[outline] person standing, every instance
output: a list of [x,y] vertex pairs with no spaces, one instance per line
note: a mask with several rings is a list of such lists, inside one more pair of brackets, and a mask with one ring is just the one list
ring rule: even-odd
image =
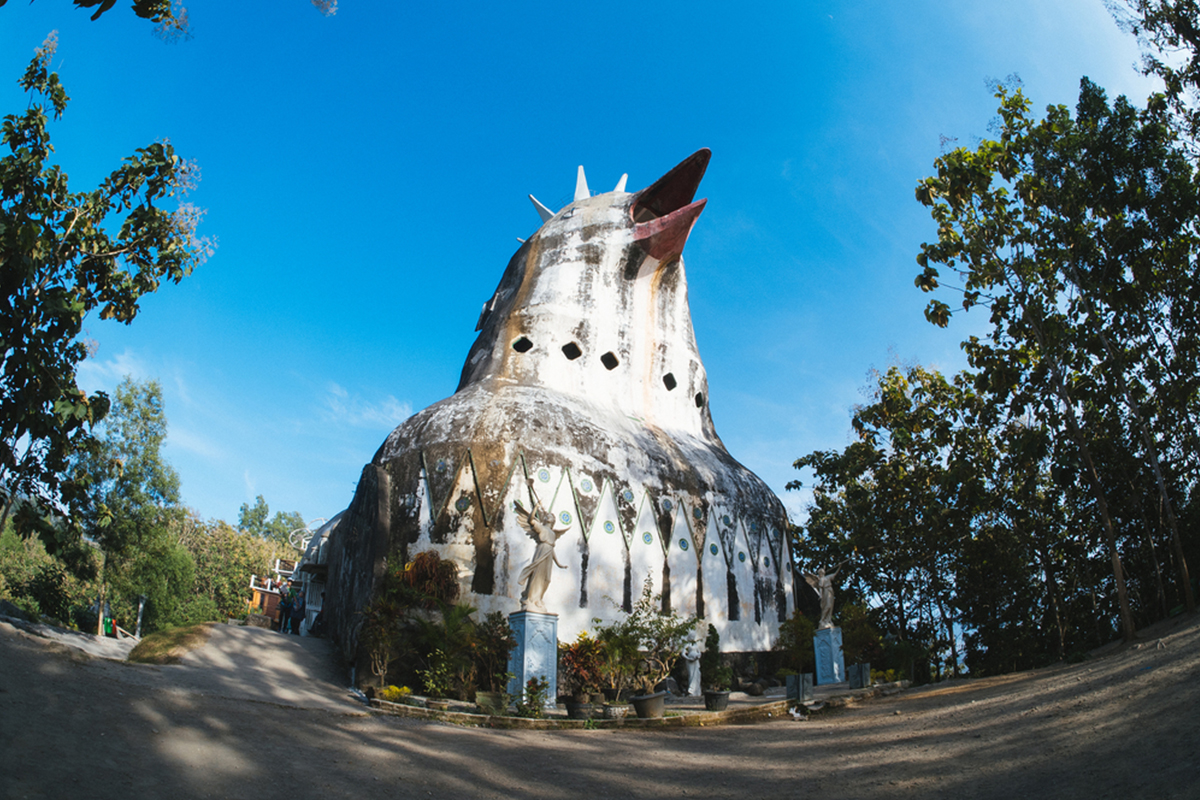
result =
[[297,592],[292,605],[291,614],[291,633],[299,636],[301,632],[300,628],[305,616],[306,606],[303,592]]
[[280,613],[280,624],[279,631],[284,634],[288,633],[292,618],[291,614],[293,606],[293,599],[290,586],[281,586],[280,594],[281,598],[278,608]]

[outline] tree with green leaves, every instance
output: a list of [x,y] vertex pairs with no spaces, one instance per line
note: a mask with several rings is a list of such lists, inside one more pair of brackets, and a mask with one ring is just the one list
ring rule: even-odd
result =
[[[856,409],[852,421],[856,440],[842,451],[816,451],[794,462],[797,469],[813,471],[813,500],[806,525],[793,532],[793,553],[804,564],[848,562],[843,577],[843,604],[873,602],[873,618],[905,652],[923,652],[957,670],[954,549],[969,528],[973,512],[967,499],[972,482],[955,469],[953,457],[957,425],[970,401],[962,387],[948,381],[939,373],[916,366],[906,369],[895,367],[878,376],[872,402]],[[803,487],[801,480],[788,483],[789,490]],[[912,665],[900,665],[911,675]]]
[[[161,38],[168,41],[183,38],[190,38],[190,22],[187,8],[177,0],[133,0],[130,8],[137,17],[147,20],[155,24],[155,33]],[[91,16],[91,21],[95,21],[116,5],[116,0],[71,0],[76,7],[84,9],[95,9]],[[338,0],[310,0],[311,5],[326,17],[336,15]],[[8,0],[0,0],[0,7],[4,6]]]
[[[35,500],[24,527],[52,512],[67,525],[60,531],[68,541],[77,538],[78,505],[88,491],[88,477],[71,465],[97,451],[92,429],[108,413],[109,401],[104,393],[87,394],[77,384],[76,369],[90,352],[80,333],[89,313],[127,324],[138,314],[140,298],[157,290],[164,280],[177,283],[212,251],[211,243],[195,235],[202,211],[175,199],[195,184],[196,166],[178,156],[167,141],[138,149],[94,191],[71,192],[65,173],[49,160],[53,152],[47,127],[50,115],[59,120],[69,100],[57,74],[49,70],[57,42],[51,33],[18,83],[31,95],[25,112],[4,116],[1,141],[9,153],[0,159],[0,408],[0,499],[5,519],[15,497]],[[60,537],[43,526],[48,548],[57,550]]]
[[251,575],[268,575],[277,558],[293,558],[295,552],[273,540],[265,539],[236,530],[222,520],[204,521],[199,519],[192,510],[187,510],[172,526],[172,537],[189,552],[195,565],[194,594],[199,597],[212,599],[217,618],[239,617],[246,613]]
[[289,539],[292,532],[306,528],[306,523],[300,512],[277,512],[271,517],[269,507],[262,495],[257,495],[254,505],[244,503],[240,506],[237,528],[241,531],[257,537],[274,541],[286,546],[290,544]]
[[[916,198],[929,207],[938,226],[938,241],[922,246],[917,286],[931,292],[940,286],[939,266],[951,270],[962,283],[962,307],[987,306],[993,327],[987,337],[963,343],[980,387],[997,403],[1028,411],[1069,438],[1104,532],[1125,638],[1134,636],[1134,622],[1121,560],[1121,535],[1111,498],[1114,489],[1097,447],[1110,440],[1095,435],[1104,426],[1117,426],[1119,438],[1154,477],[1174,549],[1180,589],[1188,608],[1195,607],[1176,512],[1178,496],[1163,455],[1174,440],[1194,437],[1194,417],[1182,429],[1162,427],[1176,417],[1161,412],[1165,403],[1195,409],[1196,379],[1193,256],[1196,251],[1200,198],[1195,174],[1160,106],[1139,110],[1123,98],[1110,105],[1102,89],[1084,78],[1075,117],[1065,106],[1050,106],[1044,119],[1034,119],[1023,93],[997,86],[1001,120],[998,140],[983,141],[975,150],[960,148],[936,160],[937,174],[920,182]],[[952,310],[944,301],[933,300],[925,313],[930,322],[944,326]],[[1169,397],[1168,383],[1183,396]]]
[[142,629],[151,631],[165,626],[214,618],[217,610],[212,600],[195,593],[195,561],[173,532],[184,512],[179,503],[179,477],[161,452],[168,430],[160,385],[154,381],[138,383],[127,377],[117,386],[110,411],[103,423],[97,453],[79,461],[79,469],[89,476],[90,489],[86,516],[89,536],[104,550],[104,579],[109,589],[113,614],[122,625],[131,629],[136,623],[137,598],[141,595],[148,597]]
[[1194,145],[1200,133],[1200,24],[1200,5],[1194,0],[1106,0],[1119,25],[1137,38],[1143,52],[1142,74],[1155,76],[1162,80],[1164,89],[1159,100],[1171,109],[1179,129],[1185,132]]
[[103,422],[99,456],[81,464],[91,478],[91,496],[89,506],[89,534],[111,555],[121,555],[137,552],[160,530],[165,531],[172,517],[180,512],[179,476],[161,453],[167,434],[167,423],[160,385],[155,381],[139,383],[126,376],[117,387],[110,412]]

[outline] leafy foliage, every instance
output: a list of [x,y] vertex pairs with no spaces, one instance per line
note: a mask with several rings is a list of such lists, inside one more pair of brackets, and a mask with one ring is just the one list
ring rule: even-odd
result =
[[1200,8],[1194,0],[1107,0],[1119,24],[1137,38],[1143,50],[1142,72],[1162,79],[1164,92],[1151,98],[1151,103],[1164,105],[1174,113],[1177,125],[1194,143],[1200,133],[1200,108],[1196,105],[1200,96]]
[[390,672],[397,670],[405,676],[419,679],[433,696],[454,696],[466,700],[479,688],[489,691],[500,691],[506,682],[508,657],[516,642],[506,619],[497,612],[490,614],[480,623],[472,618],[475,608],[456,602],[459,591],[456,566],[453,561],[443,559],[434,551],[424,551],[400,568],[388,566],[370,604],[360,612],[361,622],[359,642],[381,684]]
[[700,665],[701,677],[707,687],[714,690],[721,691],[729,690],[732,680],[732,669],[722,664],[720,654],[720,637],[715,625],[709,624],[707,630],[705,642],[705,648],[700,659]]
[[[416,646],[419,660],[424,662],[425,668],[420,672],[431,696],[444,697],[454,695],[461,699],[469,699],[476,690],[476,626],[471,616],[476,610],[467,604],[451,604],[442,602],[431,619],[421,615],[412,615],[408,620],[416,625],[416,635],[410,639]],[[436,677],[437,683],[429,683]]]
[[813,645],[815,626],[811,619],[802,613],[797,613],[780,624],[779,635],[775,648],[783,654],[782,668],[794,673],[815,673],[815,657]]
[[217,610],[211,599],[194,594],[195,562],[171,531],[181,515],[178,476],[160,452],[168,431],[160,386],[155,382],[137,383],[126,377],[118,386],[96,450],[77,462],[77,469],[87,477],[89,487],[84,517],[89,535],[104,551],[104,579],[110,591],[106,599],[121,625],[131,630],[136,624],[139,595],[147,597],[142,629],[149,632],[173,625],[188,624],[216,618]]
[[[91,628],[95,627],[95,618],[85,610],[97,592],[95,554],[89,551],[83,557],[87,559],[91,570],[70,569],[64,561],[48,553],[41,540],[34,537],[20,537],[9,524],[0,536],[0,599],[9,600],[36,619],[43,614],[65,625],[87,626],[90,616]],[[81,578],[80,571],[91,576]]]
[[[843,451],[813,453],[795,463],[815,476],[809,522],[797,532],[794,549],[803,564],[850,559],[845,599],[870,605],[865,618],[883,632],[882,662],[915,677],[933,677],[964,662],[975,674],[1010,671],[1068,658],[1195,602],[1188,563],[1200,555],[1195,529],[1200,517],[1200,442],[1200,287],[1195,278],[1200,229],[1200,184],[1195,167],[1195,127],[1184,114],[1195,97],[1177,93],[1195,81],[1178,75],[1181,83],[1139,108],[1122,97],[1111,103],[1103,90],[1084,79],[1075,111],[1056,104],[1038,118],[1018,88],[996,85],[999,114],[994,138],[944,154],[915,192],[937,224],[937,240],[922,246],[916,286],[936,295],[925,310],[928,321],[944,327],[957,310],[987,314],[988,330],[963,342],[971,369],[948,380],[917,366],[879,376],[872,401],[854,411],[855,441]],[[1182,15],[1145,24],[1194,25],[1198,9],[1191,3],[1135,2],[1130,7]]]
[[569,644],[559,643],[559,659],[565,683],[574,687],[578,692],[589,693],[599,690],[602,679],[603,649],[600,641],[592,637],[585,631],[581,631],[574,642]]
[[172,535],[190,553],[195,566],[193,591],[197,596],[211,598],[215,609],[215,618],[240,617],[246,613],[248,589],[251,575],[268,575],[276,559],[291,557],[295,552],[275,542],[239,532],[223,521],[217,520],[206,522],[197,518],[193,512],[186,511],[176,517],[172,524]]
[[600,625],[600,619],[595,617],[596,633],[595,639],[599,642],[600,657],[599,670],[602,683],[609,688],[620,691],[630,687],[639,662],[639,639],[636,632],[623,620],[607,625]]
[[656,685],[668,676],[696,625],[695,617],[681,617],[677,612],[663,613],[661,597],[654,594],[651,583],[647,579],[640,596],[626,616],[614,623],[597,627],[597,636],[603,643],[605,655],[602,671],[610,681],[610,685],[620,687],[616,681],[636,680],[644,693],[651,693]]
[[[937,287],[939,263],[956,271],[965,284],[964,309],[983,301],[991,308],[992,333],[985,339],[964,343],[980,388],[987,388],[996,400],[1028,410],[1070,438],[1103,529],[1111,562],[1124,636],[1132,636],[1133,621],[1121,558],[1113,489],[1105,480],[1106,460],[1133,458],[1153,480],[1170,534],[1186,606],[1195,607],[1177,517],[1180,486],[1169,487],[1165,460],[1175,443],[1195,436],[1195,420],[1177,410],[1196,409],[1197,379],[1194,354],[1200,339],[1193,315],[1200,301],[1193,268],[1200,200],[1194,172],[1160,106],[1139,111],[1123,98],[1110,105],[1102,89],[1083,79],[1075,117],[1064,106],[1051,106],[1043,120],[1033,119],[1022,93],[997,87],[1001,118],[1000,138],[971,151],[962,148],[937,160],[938,175],[921,182],[917,194],[939,223],[939,241],[923,245],[918,285],[929,292]],[[1124,453],[1105,453],[1115,437]],[[949,313],[943,302],[930,317]]]
[[[189,17],[187,9],[179,0],[134,0],[130,8],[138,17],[155,23],[155,34],[165,41],[171,41],[183,38],[191,38]],[[75,6],[87,9],[96,9],[91,16],[91,21],[96,21],[116,4],[116,0],[71,0]],[[337,10],[337,0],[310,0],[311,5],[325,16],[334,16]],[[4,6],[8,0],[0,0],[0,7]]]
[[505,691],[509,680],[508,663],[511,652],[516,647],[517,641],[506,617],[498,610],[486,615],[483,621],[476,626],[473,653],[475,672],[479,691],[499,692]]
[[253,536],[270,540],[289,548],[289,556],[295,555],[290,549],[290,533],[306,527],[306,523],[300,512],[277,512],[271,518],[269,506],[262,495],[257,495],[254,505],[244,503],[239,507],[238,529]]
[[[77,386],[76,367],[88,354],[88,344],[79,338],[88,313],[128,324],[137,314],[141,297],[157,290],[164,280],[177,283],[211,252],[212,244],[194,235],[201,211],[183,203],[171,212],[162,204],[193,186],[197,175],[195,165],[178,157],[168,141],[138,149],[94,191],[70,192],[65,172],[48,161],[53,150],[47,129],[48,113],[59,119],[69,100],[57,74],[48,69],[57,45],[53,34],[45,41],[18,84],[32,97],[25,113],[5,115],[0,139],[9,153],[0,159],[0,393],[0,496],[6,515],[14,498],[25,497],[37,502],[20,522],[25,530],[40,532],[52,553],[78,537],[79,504],[88,492],[88,476],[75,469],[76,457],[94,456],[97,446],[91,430],[108,412],[109,400],[102,392],[89,396]],[[53,511],[62,521],[55,529],[35,524]]]
[[408,698],[412,693],[411,689],[407,686],[397,687],[393,685],[388,685],[377,693],[377,697],[385,701],[396,703],[402,702]]
[[366,651],[372,673],[378,678],[381,686],[385,685],[395,647],[400,640],[399,623],[404,611],[403,606],[395,600],[379,592],[360,613],[361,621],[359,640],[360,646]]
[[545,717],[545,709],[548,698],[549,688],[549,683],[544,677],[538,676],[529,679],[525,685],[523,695],[517,702],[515,706],[515,715],[519,717],[539,719]]
[[403,572],[399,574],[401,585],[411,596],[417,598],[421,605],[428,609],[436,608],[440,604],[452,604],[457,600],[459,593],[457,566],[452,560],[441,559],[436,552],[431,550],[416,554],[411,561],[404,565]]

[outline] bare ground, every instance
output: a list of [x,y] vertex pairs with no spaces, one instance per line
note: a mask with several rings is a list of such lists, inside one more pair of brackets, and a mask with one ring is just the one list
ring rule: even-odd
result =
[[787,798],[1200,798],[1200,620],[1192,614],[1143,632],[1140,645],[1120,647],[1082,664],[920,689],[799,722],[787,719],[744,727],[606,731],[525,731],[473,729],[368,714],[348,697],[326,642],[218,625],[208,643],[176,666],[156,667],[111,661],[25,633],[0,621],[0,798],[242,797],[246,798],[571,797],[583,800],[680,797]]

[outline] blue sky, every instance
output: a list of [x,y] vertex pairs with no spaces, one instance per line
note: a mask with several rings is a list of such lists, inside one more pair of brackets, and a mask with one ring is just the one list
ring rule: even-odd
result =
[[0,112],[17,112],[28,102],[14,83],[50,29],[60,32],[54,65],[73,100],[51,135],[75,191],[92,188],[135,148],[165,137],[202,168],[202,181],[189,200],[209,210],[200,231],[220,240],[216,255],[182,283],[149,296],[131,327],[89,319],[87,334],[101,346],[80,372],[84,388],[111,390],[124,374],[162,382],[170,425],[166,454],[181,475],[184,501],[206,517],[236,521],[239,506],[262,493],[272,508],[328,518],[348,505],[359,474],[389,431],[408,415],[453,393],[478,315],[517,245],[540,224],[527,193],[556,209],[571,201],[576,167],[584,164],[592,191],[608,191],[628,171],[630,191],[642,188],[701,146],[714,153],[699,195],[710,199],[685,250],[695,334],[708,371],[712,417],[730,452],[766,480],[800,519],[805,495],[783,491],[796,457],[849,442],[849,416],[874,370],[911,361],[953,372],[965,365],[957,344],[986,320],[966,315],[943,332],[925,322],[914,257],[934,229],[912,193],[950,136],[966,146],[986,136],[996,108],[985,82],[1017,73],[1036,107],[1076,100],[1080,76],[1139,101],[1154,87],[1135,73],[1136,44],[1113,23],[1100,0],[1012,0],[1006,3],[874,2],[406,4],[343,0],[335,17],[323,17],[304,0],[193,0],[191,41],[165,45],[121,3],[96,23],[64,0],[13,1],[0,10]]

